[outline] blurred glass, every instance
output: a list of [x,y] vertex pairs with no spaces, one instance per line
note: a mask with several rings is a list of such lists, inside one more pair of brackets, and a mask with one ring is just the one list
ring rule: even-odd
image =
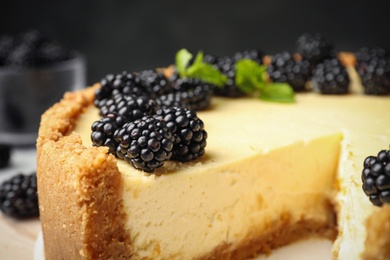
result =
[[0,67],[0,144],[8,144],[17,146],[22,145],[34,145],[36,141],[40,120],[41,114],[55,103],[61,99],[65,92],[84,88],[86,85],[86,62],[84,56],[80,53],[74,52],[73,58],[69,60],[52,64],[46,67],[36,68],[26,68]]

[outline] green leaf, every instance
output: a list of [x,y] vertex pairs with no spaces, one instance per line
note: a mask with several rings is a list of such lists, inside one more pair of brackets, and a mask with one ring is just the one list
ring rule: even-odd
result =
[[244,93],[252,94],[257,91],[261,90],[265,86],[267,79],[267,71],[265,65],[260,65],[256,62],[252,60],[248,59],[242,59],[236,63],[236,73],[235,82],[236,86],[240,88]]
[[290,85],[286,83],[269,83],[261,90],[259,98],[266,101],[290,103],[295,102],[294,91]]
[[187,65],[192,58],[193,56],[190,52],[185,49],[180,49],[176,54],[175,61],[176,67],[181,78],[186,76],[186,70]]
[[227,76],[222,73],[216,68],[210,64],[204,62],[203,59],[203,52],[198,52],[197,56],[196,56],[193,64],[188,68],[186,72],[186,76],[192,78],[196,78],[208,83],[221,87],[225,85],[227,81]]

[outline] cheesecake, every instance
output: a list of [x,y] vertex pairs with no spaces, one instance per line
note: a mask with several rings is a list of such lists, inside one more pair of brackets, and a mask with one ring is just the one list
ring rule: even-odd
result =
[[246,259],[261,254],[269,254],[272,250],[295,241],[320,236],[334,241],[333,259],[386,259],[390,257],[388,227],[382,228],[376,217],[390,224],[389,206],[377,207],[372,204],[362,190],[361,174],[364,158],[388,147],[390,143],[390,99],[385,96],[367,96],[357,93],[339,96],[306,93],[296,94],[296,103],[288,104],[263,102],[253,98],[213,98],[209,109],[197,113],[203,121],[208,134],[206,154],[191,162],[168,161],[152,174],[138,170],[108,152],[108,148],[94,146],[91,141],[91,124],[99,118],[99,111],[94,105],[94,92],[101,86],[97,84],[84,90],[70,93],[43,114],[37,142],[37,171],[40,211],[46,259]]

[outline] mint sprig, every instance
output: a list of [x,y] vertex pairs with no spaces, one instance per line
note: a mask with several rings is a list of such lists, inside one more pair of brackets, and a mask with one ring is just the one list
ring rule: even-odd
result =
[[288,103],[295,102],[294,93],[293,89],[289,84],[285,83],[272,83],[268,82],[267,77],[267,70],[264,65],[260,65],[256,62],[252,60],[246,59],[242,59],[236,63],[236,70],[235,83],[238,88],[247,94],[254,95],[261,99],[266,101],[277,102],[283,102]]
[[204,56],[202,51],[198,52],[193,63],[187,68],[187,65],[191,59],[192,59],[193,55],[185,49],[182,49],[177,52],[176,57],[176,66],[180,77],[196,78],[208,83],[221,87],[225,85],[227,81],[227,76],[222,73],[216,68],[210,64],[205,62],[203,58]]
[[[291,102],[295,102],[294,92],[291,86],[286,83],[272,83],[268,82],[268,76],[266,67],[250,59],[243,59],[235,63],[236,67],[235,85],[245,93],[255,96],[265,101],[290,103]],[[176,54],[175,61],[177,70],[180,76],[181,77],[196,78],[219,87],[223,87],[227,81],[227,76],[220,72],[217,68],[210,64],[205,62],[203,52],[198,52],[193,62],[189,67],[188,65],[193,56],[187,49],[181,49]]]

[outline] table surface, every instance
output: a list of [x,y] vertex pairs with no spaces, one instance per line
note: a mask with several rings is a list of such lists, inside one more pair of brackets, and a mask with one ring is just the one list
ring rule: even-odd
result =
[[[17,259],[29,260],[34,258],[34,249],[37,237],[41,228],[40,223],[38,218],[27,220],[15,220],[4,215],[5,214],[0,213],[0,259],[5,260],[11,259],[13,260]],[[27,147],[23,148],[14,148],[12,152],[10,164],[8,167],[0,169],[0,183],[18,173],[29,174],[36,171],[36,151],[34,147]]]

